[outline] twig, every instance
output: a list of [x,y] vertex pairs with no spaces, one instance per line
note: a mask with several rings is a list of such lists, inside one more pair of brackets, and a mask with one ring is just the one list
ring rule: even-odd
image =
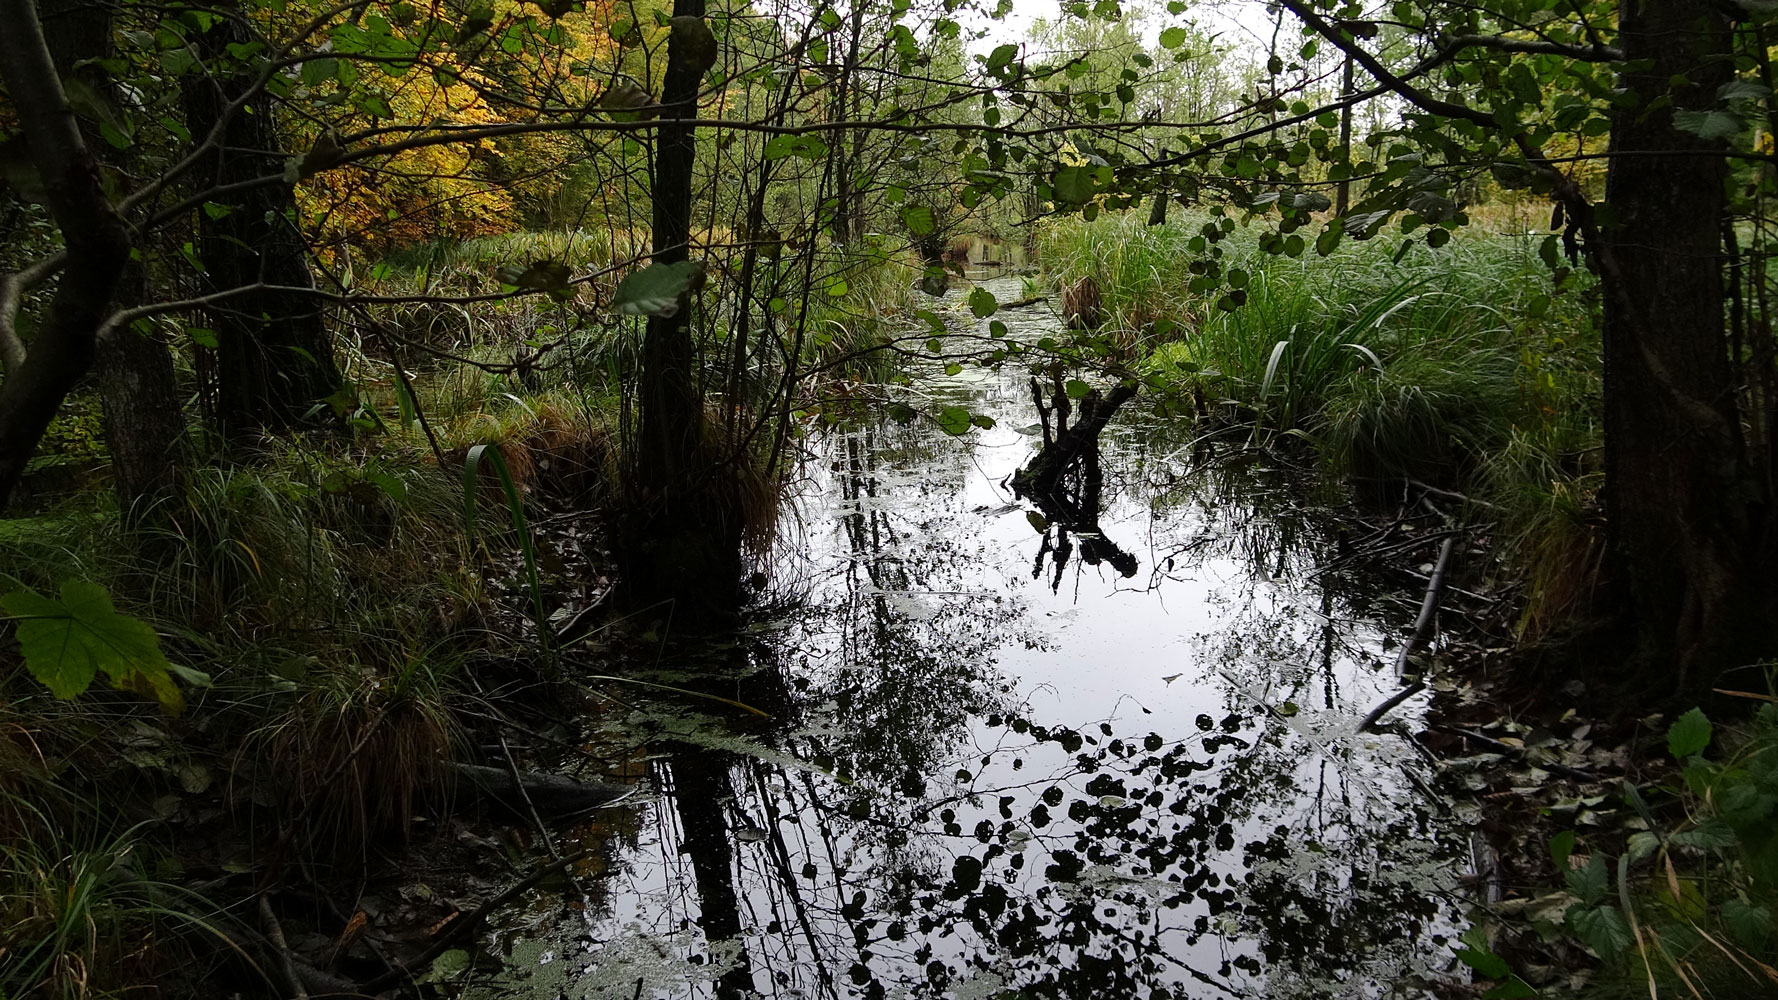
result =
[[1399,766],[1402,772],[1422,795],[1444,815],[1448,815],[1452,812],[1450,804],[1417,773],[1406,764],[1402,762]]
[[1410,697],[1425,689],[1426,685],[1423,680],[1417,680],[1375,707],[1364,719],[1358,728],[1359,732],[1368,731],[1385,715]]
[[17,332],[16,321],[24,293],[61,268],[66,259],[66,252],[57,252],[15,273],[0,275],[0,368],[11,374],[16,374],[25,361],[26,349]]
[[281,926],[271,907],[268,894],[260,893],[258,900],[259,914],[264,925],[266,937],[277,951],[287,993],[291,1000],[310,1000],[296,968],[296,964],[288,945]]
[[1445,539],[1418,614],[1413,632],[1403,646],[1396,660],[1395,671],[1397,678],[1402,675],[1412,654],[1429,638],[1436,612],[1444,587],[1444,578],[1457,538],[1452,536]]
[[590,856],[594,850],[586,849],[550,862],[484,904],[468,915],[450,922],[428,948],[412,960],[406,968],[379,976],[361,986],[363,993],[374,995],[414,975],[413,968],[424,968],[456,942],[479,927],[491,915],[518,898],[550,875]]

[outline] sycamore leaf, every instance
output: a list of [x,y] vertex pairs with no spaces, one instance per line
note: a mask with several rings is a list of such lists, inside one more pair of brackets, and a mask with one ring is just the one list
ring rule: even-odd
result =
[[74,581],[63,584],[58,601],[26,589],[0,596],[0,607],[17,620],[17,637],[29,671],[59,699],[71,699],[86,691],[98,673],[103,672],[117,689],[132,691],[157,701],[168,714],[177,716],[185,704],[155,632],[146,622],[116,612],[106,588],[92,582]]

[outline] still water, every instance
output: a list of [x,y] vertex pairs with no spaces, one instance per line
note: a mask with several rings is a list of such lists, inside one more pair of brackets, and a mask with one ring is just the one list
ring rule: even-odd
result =
[[[1317,506],[1301,478],[1263,464],[1194,470],[1185,428],[1146,417],[1140,399],[1124,408],[1103,437],[1096,525],[1090,511],[1040,513],[1005,483],[1039,446],[1030,387],[1017,377],[969,370],[903,398],[925,413],[953,404],[993,417],[994,427],[953,438],[930,421],[866,420],[809,436],[794,511],[783,526],[778,585],[793,598],[715,655],[731,677],[711,692],[769,710],[768,721],[710,703],[648,704],[628,696],[596,725],[600,755],[630,759],[650,794],[564,836],[565,846],[600,850],[582,900],[545,900],[498,932],[510,969],[488,995],[529,997],[890,997],[975,998],[1422,996],[1448,964],[1462,906],[1455,883],[1467,842],[1403,773],[1426,768],[1399,736],[1357,734],[1364,713],[1397,689],[1386,637],[1404,634],[1408,615],[1370,582],[1328,571],[1336,511]],[[712,669],[667,654],[655,674],[673,684]],[[998,317],[1030,328],[1054,321],[1038,308]]]

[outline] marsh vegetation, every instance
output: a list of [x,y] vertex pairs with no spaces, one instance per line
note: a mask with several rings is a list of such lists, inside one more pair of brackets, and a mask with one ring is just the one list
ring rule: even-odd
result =
[[0,0],[0,957],[0,999],[130,996],[1331,996],[1732,995],[1778,989],[1774,867],[1778,350],[1770,322],[1771,10],[1704,2],[1076,3],[441,2]]

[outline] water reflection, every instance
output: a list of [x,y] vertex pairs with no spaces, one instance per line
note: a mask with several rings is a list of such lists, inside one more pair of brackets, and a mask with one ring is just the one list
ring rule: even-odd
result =
[[[680,701],[637,702],[621,730],[654,759],[662,795],[638,844],[622,852],[605,911],[578,923],[515,930],[519,965],[502,990],[516,996],[1109,997],[1417,995],[1416,978],[1443,966],[1453,844],[1399,771],[1416,763],[1403,746],[1357,734],[1358,719],[1392,684],[1379,659],[1384,629],[1351,581],[1313,569],[1332,539],[1329,523],[1276,469],[1200,475],[1182,465],[1180,428],[1146,422],[1132,404],[1084,460],[1028,508],[999,485],[1033,453],[1033,407],[1010,381],[955,379],[942,398],[997,417],[996,428],[959,441],[918,423],[867,422],[829,432],[818,442],[802,507],[804,602],[740,643],[712,692],[773,708],[770,726]],[[709,664],[678,663],[662,678],[710,677]]]

